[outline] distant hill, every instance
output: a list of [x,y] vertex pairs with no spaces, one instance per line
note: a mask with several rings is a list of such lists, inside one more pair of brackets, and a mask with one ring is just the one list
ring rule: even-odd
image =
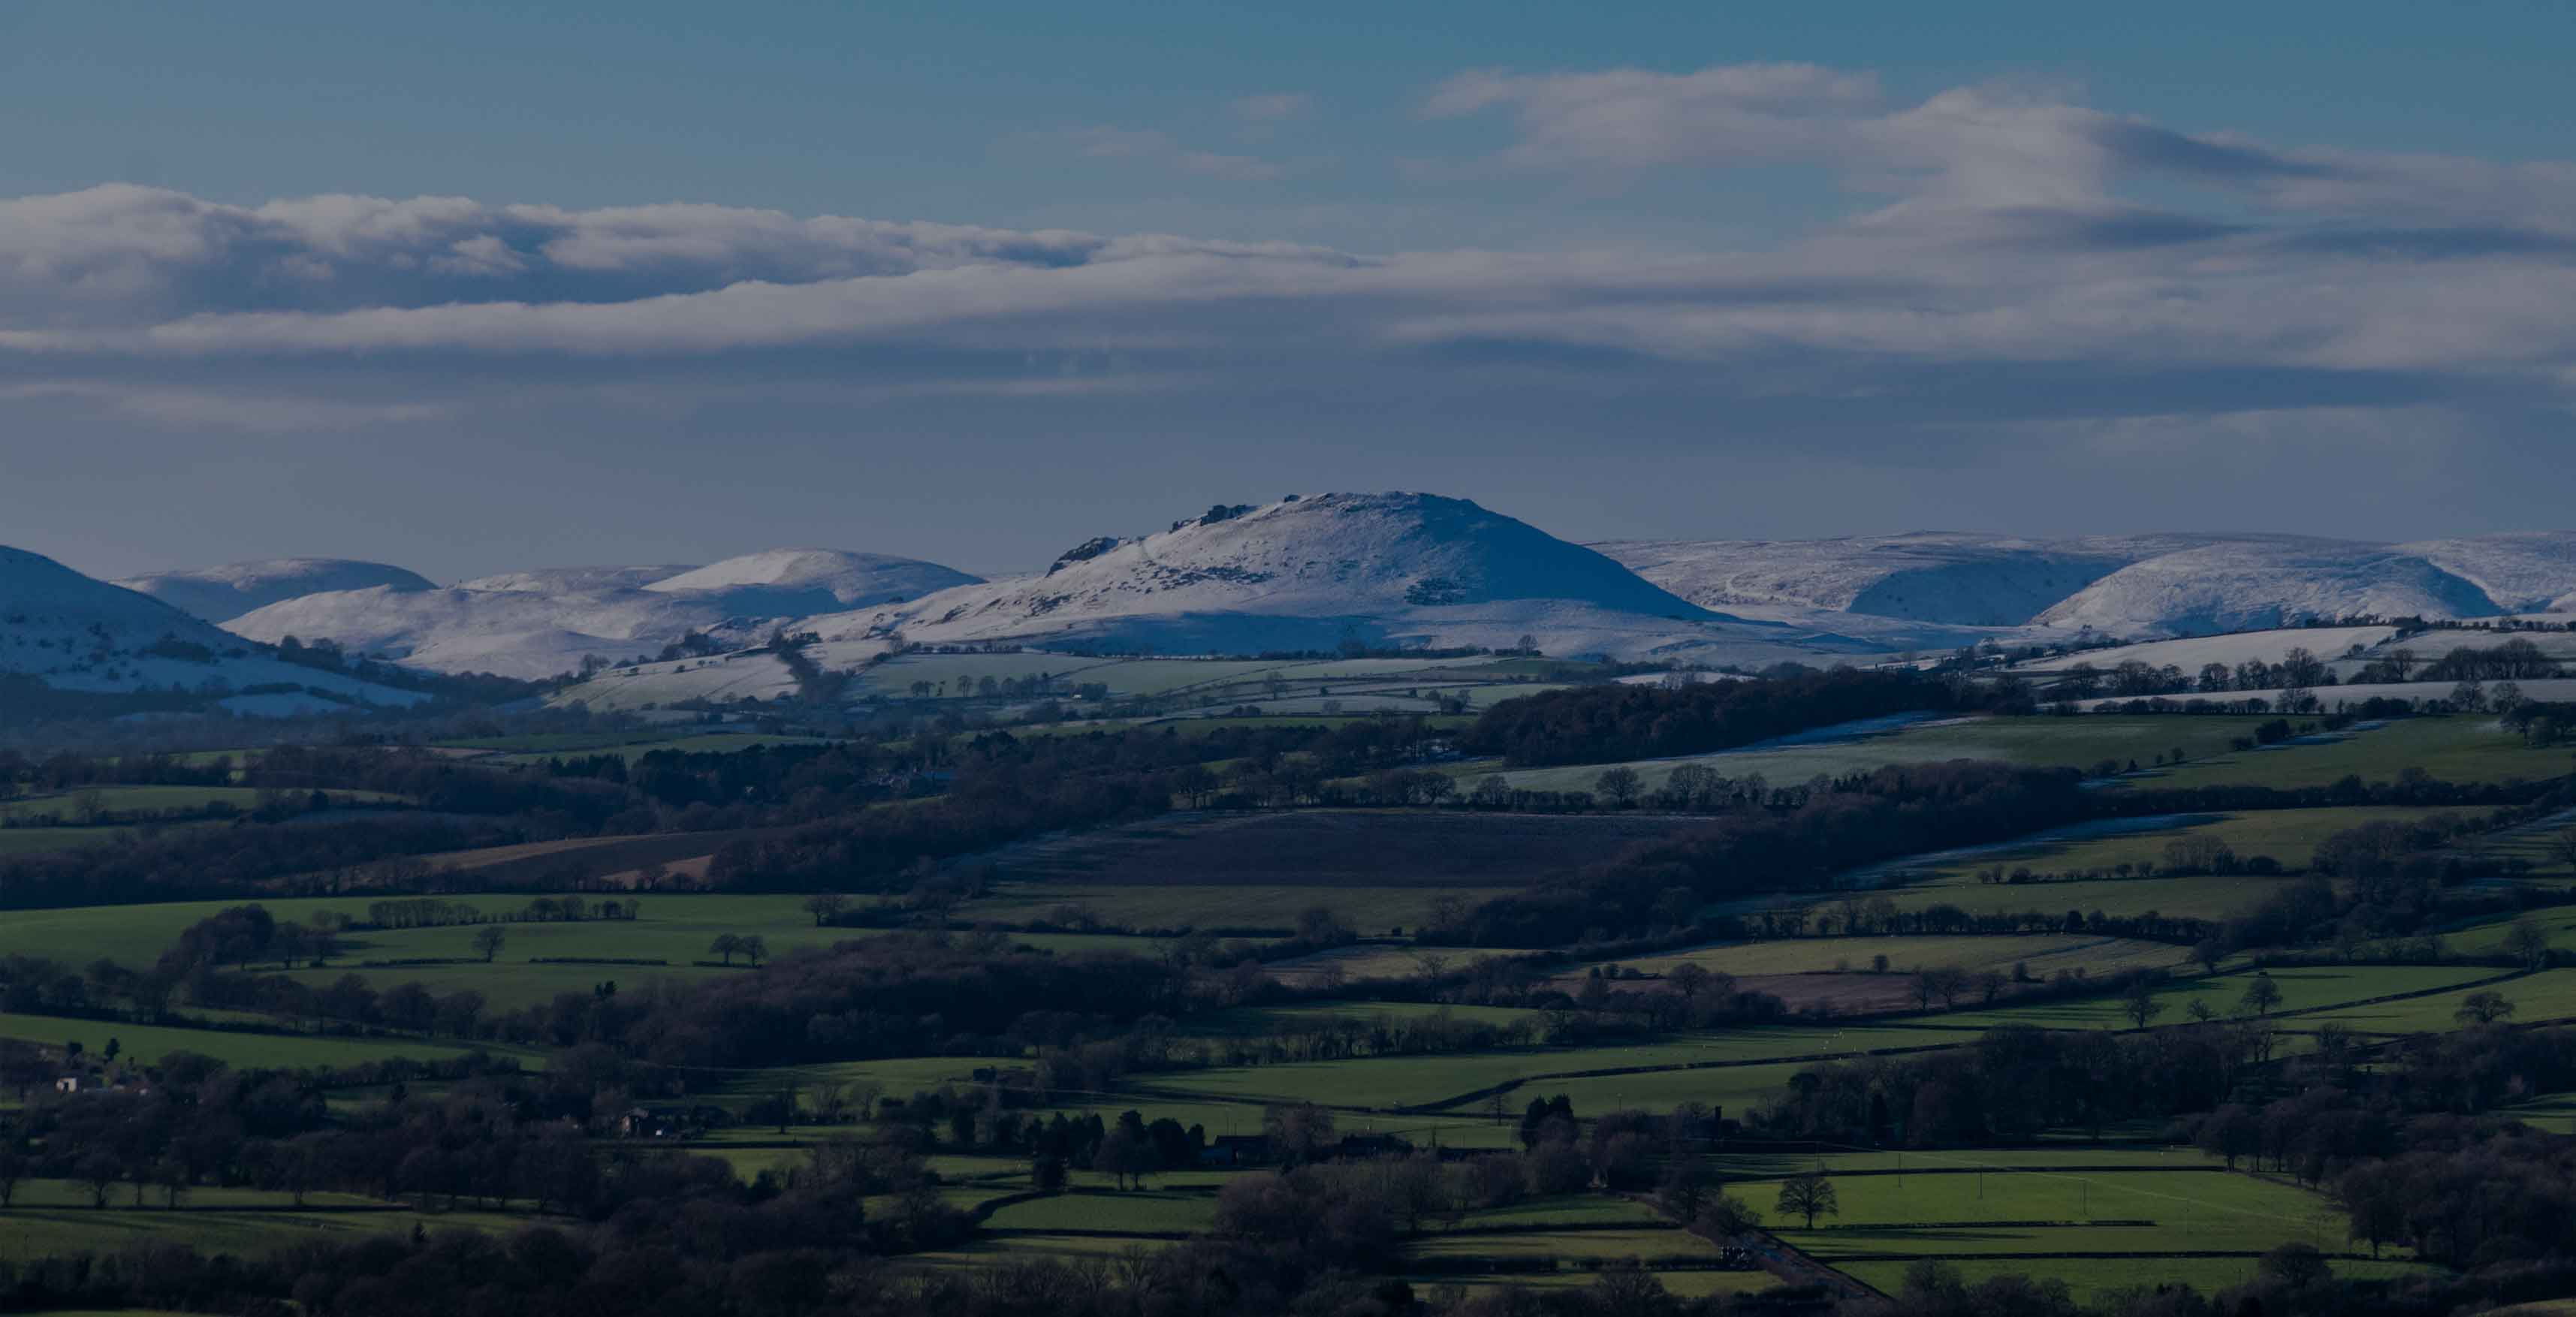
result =
[[807,625],[830,639],[900,629],[907,639],[934,643],[1005,639],[1169,653],[1229,653],[1332,648],[1348,639],[1373,646],[1510,647],[1526,634],[1550,653],[1635,656],[1652,653],[1755,660],[1867,648],[1845,639],[1713,613],[1659,587],[1600,554],[1464,500],[1420,493],[1334,494],[1214,509],[1145,535],[1095,538],[1065,553],[1042,575],[946,590],[906,606],[813,619]]
[[456,588],[465,590],[552,593],[609,589],[639,589],[649,584],[698,569],[694,563],[655,565],[608,566],[530,569],[496,574],[457,583]]
[[735,649],[759,642],[770,629],[815,614],[915,598],[931,590],[975,582],[981,578],[915,559],[833,550],[781,549],[700,567],[606,567],[541,569],[492,575],[446,589],[402,590],[384,587],[318,593],[282,601],[233,619],[227,625],[240,635],[266,641],[331,639],[350,649],[430,670],[536,679],[578,669],[592,656],[611,661],[654,655],[694,632]]
[[[510,570],[441,589],[398,567],[336,559],[292,559],[132,578],[132,584],[256,642],[323,641],[430,671],[534,678],[661,653],[695,634],[691,655],[756,647],[779,629],[820,634],[830,655],[867,656],[895,638],[933,644],[987,642],[1136,653],[1235,654],[1365,647],[1511,648],[1527,637],[1548,654],[1742,665],[1944,650],[1990,638],[2012,644],[2084,635],[2144,640],[2367,615],[2470,618],[2576,608],[2576,532],[2501,534],[2391,544],[2275,534],[2180,533],[2048,538],[1949,531],[1817,540],[1628,540],[1580,546],[1461,498],[1400,493],[1336,493],[1211,508],[1160,527],[1100,534],[1067,549],[1041,572],[992,581],[918,558],[835,549],[775,548],[705,565],[643,564]],[[719,677],[671,674],[674,700]]]
[[120,579],[112,583],[158,599],[207,622],[220,624],[270,604],[315,593],[373,588],[422,591],[433,587],[430,581],[408,570],[380,563],[334,558],[287,558],[238,563],[212,568],[167,571]]
[[39,554],[0,546],[0,674],[31,678],[54,691],[109,695],[175,691],[187,696],[189,706],[264,713],[311,711],[341,704],[408,705],[426,698],[420,694],[284,661],[271,649],[221,629],[156,598],[83,575]]
[[819,549],[778,549],[734,558],[658,580],[643,588],[659,593],[722,596],[736,613],[776,616],[802,616],[881,604],[905,602],[944,589],[981,583],[982,578],[930,562],[881,554]]
[[2390,544],[2270,534],[2174,534],[2046,539],[1944,532],[1805,541],[1615,541],[1594,546],[1668,589],[1705,606],[1774,611],[1774,606],[1963,626],[2094,630],[2139,637],[2206,633],[2368,613],[2464,618],[2576,608],[2576,532],[2544,532]]
[[2201,634],[2282,626],[2308,619],[2365,615],[2469,618],[2494,615],[2505,611],[2474,584],[2423,559],[2382,545],[2320,541],[2217,544],[2151,558],[2113,572],[2041,613],[2034,621],[2053,628],[2088,627],[2117,635]]

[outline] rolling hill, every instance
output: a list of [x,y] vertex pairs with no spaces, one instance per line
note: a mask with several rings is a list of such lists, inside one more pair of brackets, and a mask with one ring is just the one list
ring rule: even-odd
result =
[[158,599],[205,621],[220,624],[270,604],[315,593],[375,588],[403,591],[432,589],[434,583],[405,569],[379,563],[333,558],[287,558],[238,563],[213,568],[168,571],[120,579],[112,583]]
[[[1805,609],[1946,625],[2054,631],[2087,629],[2135,637],[2199,634],[2361,614],[2465,618],[2576,608],[2576,532],[2536,532],[2395,544],[2267,534],[2160,534],[2052,539],[1946,532],[1919,532],[1895,536],[1799,541],[1611,541],[1593,546],[1658,584],[1703,606],[1786,616]],[[1835,629],[1871,635],[1856,621]]]
[[382,586],[311,594],[282,601],[233,619],[227,624],[235,633],[264,641],[332,639],[351,650],[445,673],[483,672],[532,680],[578,669],[592,656],[613,661],[654,654],[696,632],[730,648],[756,643],[771,627],[811,615],[914,598],[931,590],[976,582],[979,578],[931,563],[888,555],[784,548],[699,567],[610,567],[539,569],[482,577],[455,587],[408,590]]
[[1527,635],[1551,654],[1663,655],[1760,662],[1819,652],[1861,652],[1870,646],[1846,637],[1713,613],[1654,585],[1602,555],[1461,499],[1414,493],[1338,494],[1214,509],[1150,535],[1094,538],[1063,555],[1042,575],[946,590],[903,606],[811,619],[805,626],[832,640],[895,631],[923,643],[1006,640],[1164,653],[1245,653],[1333,648],[1349,640],[1372,646],[1511,646]]
[[408,705],[426,698],[422,695],[284,661],[271,649],[221,629],[156,598],[78,573],[42,555],[0,546],[0,673],[33,679],[51,690],[105,695],[179,691],[195,706],[261,713],[299,712],[345,704]]

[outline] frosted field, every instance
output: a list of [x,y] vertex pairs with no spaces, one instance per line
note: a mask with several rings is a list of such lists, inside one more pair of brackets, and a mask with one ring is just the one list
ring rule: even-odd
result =
[[[784,663],[774,654],[760,653],[646,664],[635,668],[611,670],[554,694],[549,703],[560,706],[581,702],[596,710],[632,709],[645,704],[667,704],[695,698],[726,702],[745,697],[767,701],[796,688]],[[818,660],[833,667],[835,663],[823,652],[852,643],[841,641],[839,645],[815,647]]]
[[[2445,700],[2453,693],[2455,682],[2410,682],[2368,685],[2360,684],[2312,688],[2310,692],[2329,713],[2344,704],[2356,705],[2368,699]],[[2517,683],[2526,699],[2550,702],[2576,700],[2576,677],[2521,681]],[[2178,702],[2194,698],[2229,700],[2256,698],[2276,701],[2282,693],[2279,689],[2251,691],[2231,691],[2205,696],[2187,692],[2160,697]],[[2089,710],[2126,703],[2135,697],[2107,697],[2076,701],[2077,707]]]
[[2049,658],[2016,665],[2010,670],[2023,673],[2060,672],[2081,662],[2106,670],[2133,659],[2155,667],[2176,666],[2191,674],[2212,661],[2232,666],[2250,660],[2278,664],[2292,648],[2305,648],[2322,659],[2339,659],[2356,643],[2367,649],[2384,643],[2397,633],[2389,625],[2333,628],[2295,628],[2148,642]]

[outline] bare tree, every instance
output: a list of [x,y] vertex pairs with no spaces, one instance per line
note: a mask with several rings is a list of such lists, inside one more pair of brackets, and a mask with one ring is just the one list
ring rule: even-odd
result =
[[1838,1197],[1833,1184],[1820,1173],[1810,1172],[1791,1177],[1783,1182],[1775,1207],[1781,1213],[1805,1217],[1806,1228],[1813,1230],[1816,1215],[1839,1215]]

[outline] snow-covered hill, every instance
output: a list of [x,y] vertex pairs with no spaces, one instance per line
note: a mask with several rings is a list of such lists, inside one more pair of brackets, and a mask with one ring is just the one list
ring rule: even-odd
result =
[[56,690],[124,694],[142,690],[204,692],[206,705],[246,708],[268,696],[225,696],[251,687],[297,687],[364,704],[408,705],[425,697],[280,660],[270,651],[147,595],[83,575],[41,555],[0,546],[0,672],[35,677]]
[[550,593],[615,589],[638,589],[669,577],[696,570],[696,564],[606,566],[530,569],[496,574],[456,583],[456,589],[471,590]]
[[2121,636],[2184,635],[2276,627],[2306,619],[2359,615],[2451,617],[2490,617],[2502,611],[2477,585],[2418,556],[2383,545],[2329,541],[2218,544],[2152,558],[2115,571],[2039,615],[2038,624],[2061,629],[2088,628]]
[[2437,567],[2475,585],[2503,613],[2576,611],[2576,532],[2497,533],[2485,536],[2421,541],[2396,546],[2398,551],[2422,557]]
[[[1781,618],[1812,610],[1959,626],[2036,628],[2030,639],[2085,626],[2120,636],[2153,637],[2264,627],[2305,618],[2370,613],[2482,618],[2508,612],[2576,609],[2576,532],[2508,534],[2397,545],[2272,534],[2162,534],[2049,539],[1920,531],[1896,536],[1805,541],[1614,541],[1594,545],[1648,579],[1701,605]],[[1855,620],[1834,629],[1886,635]]]
[[1236,653],[1332,647],[1349,637],[1372,645],[1509,646],[1526,634],[1554,654],[1685,655],[1725,661],[1770,661],[1802,652],[1855,652],[1869,647],[1846,638],[1715,614],[1677,597],[1601,555],[1464,500],[1412,493],[1324,495],[1218,509],[1142,537],[1093,539],[1062,556],[1041,576],[950,589],[899,608],[855,611],[806,623],[829,639],[900,630],[910,640],[933,642],[1003,639],[1084,644],[1135,651]]
[[612,567],[539,569],[488,576],[446,589],[399,590],[383,587],[312,594],[270,605],[228,622],[231,631],[263,641],[332,639],[353,652],[387,657],[412,666],[448,673],[482,672],[533,679],[579,669],[592,656],[611,661],[655,655],[694,631],[735,647],[757,643],[770,628],[811,615],[916,598],[930,590],[977,582],[979,578],[922,560],[846,551],[787,549],[749,555],[704,567]]
[[890,555],[819,549],[778,549],[737,557],[652,582],[644,588],[660,593],[722,595],[736,613],[766,616],[803,616],[907,601],[944,589],[981,583],[981,578],[933,563]]
[[1770,604],[1961,626],[2018,627],[2114,571],[2161,555],[2228,542],[2287,542],[2291,537],[2169,534],[2045,540],[2003,535],[1926,531],[1891,536],[1779,541],[1610,541],[1592,546],[1673,592],[1710,608]]
[[721,630],[736,619],[719,599],[615,588],[544,591],[444,589],[405,592],[381,588],[310,595],[262,608],[227,624],[236,634],[274,643],[291,635],[305,641],[330,638],[352,652],[393,659],[409,666],[450,673],[482,672],[532,679],[576,669],[592,654],[611,660],[656,653],[691,631]]
[[287,558],[238,563],[212,568],[168,571],[118,579],[113,584],[159,599],[205,621],[220,624],[270,604],[314,593],[383,587],[398,590],[427,590],[433,583],[405,569],[379,563],[333,558]]

